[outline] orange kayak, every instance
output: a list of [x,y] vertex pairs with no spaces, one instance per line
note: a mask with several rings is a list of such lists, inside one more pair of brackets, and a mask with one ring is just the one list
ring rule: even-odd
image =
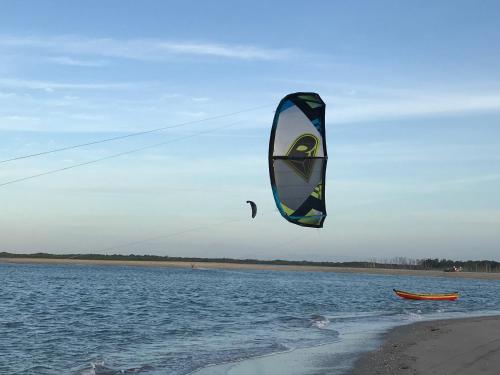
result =
[[436,300],[434,301],[447,300],[452,301],[456,300],[459,296],[458,292],[447,293],[441,294],[420,294],[402,291],[393,289],[396,294],[402,298],[406,299],[419,300]]

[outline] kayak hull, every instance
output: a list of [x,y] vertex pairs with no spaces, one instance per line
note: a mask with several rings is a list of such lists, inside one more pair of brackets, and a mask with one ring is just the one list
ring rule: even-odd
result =
[[459,296],[458,292],[439,294],[422,294],[407,292],[399,290],[393,289],[396,294],[400,297],[405,299],[416,300],[422,300],[445,301],[453,301],[457,300]]

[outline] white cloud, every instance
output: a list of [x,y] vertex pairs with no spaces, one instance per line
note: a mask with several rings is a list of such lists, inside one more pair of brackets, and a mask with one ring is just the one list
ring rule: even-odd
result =
[[46,59],[46,61],[57,64],[62,65],[72,66],[91,67],[100,67],[104,66],[109,65],[109,62],[105,60],[89,60],[79,59],[71,57],[65,56],[56,56],[54,57],[50,57]]
[[191,98],[193,101],[198,102],[206,102],[211,100],[211,98],[207,97],[195,97]]
[[52,92],[57,89],[89,90],[120,90],[124,89],[135,88],[144,83],[133,83],[129,82],[113,83],[79,83],[57,82],[52,81],[30,80],[11,78],[0,79],[0,87],[19,89],[42,90],[48,92]]
[[445,193],[452,192],[471,191],[477,187],[477,185],[496,184],[500,181],[500,174],[492,174],[490,175],[481,175],[452,179],[435,180],[425,179],[420,179],[413,182],[382,179],[376,180],[366,178],[360,179],[336,179],[338,180],[327,179],[327,184],[329,192],[336,191],[337,195],[352,195],[356,196],[357,201],[348,204],[338,203],[341,206],[361,205],[375,203],[390,202],[400,200],[407,200],[406,195],[424,195]]
[[500,160],[500,156],[498,153],[498,144],[449,144],[441,145],[424,144],[413,142],[403,142],[401,141],[396,143],[392,142],[384,142],[349,144],[336,144],[331,152],[332,156],[334,157],[335,163],[349,166],[353,163],[365,163],[369,164],[378,163],[399,163],[424,162],[441,163],[463,161],[482,161],[480,160],[496,161]]
[[473,112],[500,111],[500,90],[496,92],[482,93],[435,93],[431,94],[416,92],[404,95],[384,96],[383,94],[366,97],[328,96],[323,99],[330,104],[329,116],[328,120],[335,123],[358,122],[374,121],[379,120],[417,117],[458,113]]
[[408,213],[412,218],[436,222],[455,223],[486,224],[500,224],[500,210],[482,210],[474,209],[466,210],[462,209],[452,210],[440,210],[437,209],[433,210],[419,210],[411,211]]
[[69,36],[35,37],[0,36],[0,47],[23,49],[36,49],[69,54],[98,56],[139,60],[160,61],[170,59],[174,56],[201,56],[245,60],[277,60],[291,57],[292,51],[284,49],[264,48],[251,45],[232,45],[216,43],[196,42],[191,41],[183,42],[155,39],[134,39],[122,40],[107,38],[92,38]]
[[471,187],[473,185],[495,182],[500,181],[500,174],[490,174],[486,175],[480,175],[444,181],[435,183],[433,187],[431,185],[431,191],[446,191],[451,190]]
[[4,92],[0,91],[0,99],[8,99],[12,98],[16,96],[16,94],[12,92]]
[[312,88],[320,94],[327,105],[327,121],[334,123],[365,122],[406,118],[413,118],[471,112],[500,111],[500,87],[490,86],[483,89],[478,88],[472,89],[466,86],[450,87],[446,89],[430,86],[415,85],[406,87],[397,87],[378,85],[360,84],[356,81],[348,82],[333,82],[330,78],[324,81],[288,80],[278,81],[290,87],[305,88]]
[[37,117],[33,116],[17,115],[6,115],[4,116],[0,116],[0,129],[26,130],[33,130],[37,128],[41,123],[41,119]]

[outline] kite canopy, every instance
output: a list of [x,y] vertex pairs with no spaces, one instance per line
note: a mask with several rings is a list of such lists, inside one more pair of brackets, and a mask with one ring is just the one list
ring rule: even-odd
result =
[[325,137],[325,104],[317,93],[310,93],[300,92],[287,95],[282,99],[278,106],[275,114],[271,132],[269,151],[269,167],[271,183],[275,201],[282,216],[287,220],[295,224],[308,227],[321,228],[326,217],[325,196],[325,180],[327,161],[327,153]]
[[246,201],[246,203],[249,203],[251,207],[252,213],[252,218],[256,218],[255,217],[257,213],[257,208],[256,204],[252,201]]

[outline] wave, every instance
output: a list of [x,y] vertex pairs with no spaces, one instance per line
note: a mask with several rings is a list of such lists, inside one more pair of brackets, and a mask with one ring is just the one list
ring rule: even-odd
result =
[[0,322],[0,326],[6,328],[18,328],[24,325],[24,322],[20,321],[3,321],[5,322]]
[[320,328],[324,328],[330,324],[330,320],[327,318],[321,315],[312,315],[310,319],[310,324],[315,327]]
[[331,322],[328,318],[322,315],[314,314],[308,317],[299,317],[286,315],[277,317],[269,320],[260,321],[260,323],[265,324],[276,325],[274,324],[283,325],[289,327],[305,328],[312,327],[322,328],[327,326]]
[[16,372],[13,374],[28,374],[47,375],[51,375],[55,374],[54,370],[52,367],[40,365],[35,365],[20,372]]
[[97,362],[91,362],[89,367],[87,367],[78,371],[78,375],[131,375],[143,373],[155,369],[151,366],[145,365],[143,366],[124,369],[115,369],[104,365],[104,361]]

